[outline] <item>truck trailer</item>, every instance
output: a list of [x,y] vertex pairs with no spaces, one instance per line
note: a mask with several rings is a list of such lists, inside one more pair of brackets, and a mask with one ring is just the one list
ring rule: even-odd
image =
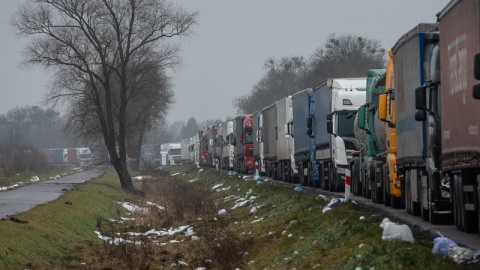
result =
[[397,178],[396,163],[396,154],[397,150],[396,137],[395,97],[394,78],[394,62],[392,49],[388,52],[389,58],[387,65],[385,83],[385,93],[378,95],[378,118],[385,123],[385,134],[386,150],[385,157],[380,154],[385,161],[386,168],[383,171],[382,177],[385,184],[385,193],[384,205],[391,206],[394,208],[403,208],[401,187],[401,183],[398,176]]
[[238,116],[233,120],[234,130],[234,166],[236,171],[240,173],[246,173],[255,171],[255,165],[253,157],[253,134],[252,115],[248,114]]
[[221,150],[222,148],[222,163],[223,169],[231,171],[233,170],[234,151],[233,140],[233,121],[222,122],[222,127],[221,136],[223,140],[222,141]]
[[308,88],[294,94],[292,97],[293,124],[291,130],[294,137],[294,157],[295,167],[298,172],[298,180],[301,185],[308,185],[308,175],[307,164],[310,158],[310,137],[307,133],[307,127],[306,123],[309,116],[309,107],[310,93],[312,92],[312,88]]
[[[480,38],[479,34],[480,8],[478,1],[468,0],[453,0],[446,5],[438,15],[440,34],[439,46],[433,54],[440,58],[440,65],[434,57],[429,66],[440,68],[440,77],[438,81],[438,71],[431,74],[432,79],[423,84],[416,91],[417,120],[421,120],[428,127],[427,148],[427,173],[422,179],[428,180],[423,198],[427,197],[427,210],[431,220],[452,210],[453,220],[458,230],[466,232],[478,232],[480,224],[479,202],[480,198],[480,105],[479,96],[475,94],[475,86],[480,78]],[[472,96],[472,87],[474,91]]]
[[[421,209],[428,209],[427,170],[427,152],[428,148],[427,139],[429,130],[426,126],[426,122],[417,122],[415,115],[417,111],[415,101],[416,88],[426,83],[429,71],[429,61],[433,51],[439,42],[438,23],[428,24],[423,23],[419,24],[402,36],[392,48],[395,68],[394,70],[395,84],[394,82],[396,105],[396,126],[397,150],[397,172],[400,177],[407,212],[414,215],[422,215],[426,218],[426,213]],[[441,183],[432,183],[433,187]]]
[[[354,162],[358,162],[360,164],[353,164],[354,170],[360,170],[352,174],[361,176],[363,192],[364,197],[371,198],[374,203],[384,203],[384,198],[386,185],[383,181],[383,176],[385,161],[382,154],[386,151],[385,136],[385,124],[378,119],[378,112],[377,107],[379,94],[385,93],[385,69],[371,69],[367,71],[366,94],[366,103],[358,108],[358,119],[357,123],[359,128],[366,131],[365,136],[356,136],[358,142],[358,137],[361,137],[365,140],[360,143],[366,147],[359,159],[353,157]],[[355,177],[351,181],[358,181],[360,178]],[[359,183],[354,183],[353,186],[359,186]]]
[[276,102],[275,102],[261,110],[263,121],[262,137],[263,147],[263,152],[265,168],[267,175],[271,177],[275,180],[279,179],[278,178],[277,157],[277,112]]
[[320,187],[333,191],[343,191],[345,186],[345,173],[354,151],[359,151],[359,145],[355,138],[354,131],[354,121],[359,107],[365,103],[366,97],[365,93],[366,83],[366,77],[360,78],[332,78],[315,87],[312,92],[314,99],[309,108],[309,119],[307,122],[307,133],[311,136],[311,141],[315,144],[311,148],[310,160],[308,165],[310,178],[315,182],[319,182]]
[[264,165],[263,144],[262,134],[263,132],[263,120],[262,109],[257,111],[252,115],[253,131],[254,138],[253,143],[253,147],[254,151],[253,154],[255,165],[256,172],[260,175],[266,175],[265,164]]
[[294,139],[292,135],[291,128],[293,121],[292,96],[288,96],[276,101],[277,114],[276,118],[277,122],[276,124],[277,128],[277,137],[276,150],[277,154],[276,167],[279,172],[278,175],[279,180],[287,182],[293,182],[293,179],[297,176],[298,172],[295,167],[294,152]]

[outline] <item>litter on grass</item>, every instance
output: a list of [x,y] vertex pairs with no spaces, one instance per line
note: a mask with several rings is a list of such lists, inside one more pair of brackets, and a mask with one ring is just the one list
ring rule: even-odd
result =
[[343,198],[332,198],[329,203],[325,206],[324,207],[322,212],[324,213],[331,210],[332,209],[338,207],[341,203],[345,201],[345,199]]
[[383,227],[382,240],[399,240],[408,242],[413,243],[415,242],[412,232],[409,226],[404,224],[400,225],[395,223],[391,221],[387,218],[384,218],[380,225],[381,229]]
[[441,254],[447,257],[450,247],[455,246],[457,246],[457,243],[450,239],[445,237],[436,237],[434,240],[434,244],[433,246],[432,253],[437,254]]

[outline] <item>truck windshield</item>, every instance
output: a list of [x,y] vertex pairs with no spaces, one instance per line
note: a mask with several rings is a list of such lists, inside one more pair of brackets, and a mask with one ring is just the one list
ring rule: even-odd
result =
[[252,132],[245,132],[245,144],[251,144],[253,143],[253,139]]
[[171,149],[169,150],[170,154],[171,155],[181,155],[181,149]]
[[337,134],[341,137],[348,137],[355,138],[354,133],[354,123],[356,112],[354,111],[341,111],[343,112],[338,112],[338,123]]

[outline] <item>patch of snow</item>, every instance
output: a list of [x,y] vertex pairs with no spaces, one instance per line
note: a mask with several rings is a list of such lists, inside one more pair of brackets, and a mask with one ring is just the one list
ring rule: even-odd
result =
[[259,222],[263,220],[263,218],[262,218],[255,220],[250,223],[255,223]]
[[160,210],[165,210],[165,207],[159,205],[155,203],[148,201],[145,203],[150,206],[153,206],[159,209]]
[[219,184],[218,184],[211,188],[211,190],[214,190],[218,188],[219,187],[223,186],[223,183]]

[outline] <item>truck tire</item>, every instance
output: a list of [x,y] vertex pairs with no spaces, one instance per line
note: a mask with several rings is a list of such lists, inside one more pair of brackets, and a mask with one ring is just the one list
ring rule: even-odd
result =
[[353,163],[351,175],[352,184],[353,194],[358,196],[362,194],[361,190],[362,190],[360,179],[360,163],[359,165],[360,160],[359,157],[353,157],[352,161]]
[[303,162],[300,162],[299,167],[298,176],[299,174],[299,183],[301,186],[305,186],[305,180],[304,173]]
[[[434,213],[434,211],[433,207],[429,207],[428,212],[428,218],[431,224],[437,224],[441,223],[441,219],[440,215]],[[428,193],[428,197],[429,205],[432,205],[432,200],[433,192],[431,188],[429,188]]]
[[375,183],[376,189],[377,203],[379,204],[383,204],[384,202],[383,197],[384,199],[384,193],[383,195],[384,190],[383,188],[384,184],[383,175],[383,170],[382,165],[380,162],[376,161],[372,164],[374,165],[373,169],[375,170]]
[[370,181],[368,175],[367,168],[364,164],[365,167],[362,168],[362,172],[364,176],[363,179],[362,185],[363,189],[363,197],[367,199],[371,199]]
[[424,221],[429,221],[430,219],[429,220],[430,214],[430,209],[431,207],[423,205],[422,199],[420,202],[420,212],[421,216]]
[[463,223],[464,219],[463,214],[464,216],[463,201],[461,191],[461,187],[460,176],[454,174],[453,179],[453,197],[454,219],[455,225],[457,228],[457,230],[464,231],[464,225]]
[[386,164],[382,164],[382,178],[383,200],[384,206],[388,206],[387,207],[391,206],[391,202],[390,185],[388,170],[388,166]]
[[370,179],[369,179],[371,190],[371,198],[372,202],[377,203],[375,204],[379,203],[378,200],[378,190],[377,183],[375,166],[371,164],[369,165]]
[[391,203],[392,208],[396,209],[400,209],[403,208],[402,202],[402,198],[400,197],[395,197],[397,196],[390,195]]
[[292,177],[292,173],[290,161],[287,161],[285,165],[286,166],[285,168],[286,178],[286,182],[291,183],[293,183]]
[[[479,227],[477,223],[478,217],[478,212],[473,211],[466,210],[465,205],[465,194],[464,187],[470,183],[465,184],[463,177],[463,173],[454,176],[454,178],[457,182],[458,207],[459,215],[459,222],[461,226],[461,231],[468,233],[474,233],[478,232]],[[477,195],[476,189],[473,189],[473,197],[474,199]],[[478,211],[478,203],[477,205],[477,211]],[[473,203],[470,200],[469,203]]]
[[404,180],[405,186],[405,204],[407,213],[413,215],[412,204],[410,196],[411,196],[410,191],[410,176],[409,178],[410,172],[408,171],[409,170],[405,171],[405,182]]
[[329,179],[328,184],[329,188],[327,189],[332,192],[336,192],[335,179],[335,174],[333,172],[333,164],[334,163],[330,162],[328,168]]

